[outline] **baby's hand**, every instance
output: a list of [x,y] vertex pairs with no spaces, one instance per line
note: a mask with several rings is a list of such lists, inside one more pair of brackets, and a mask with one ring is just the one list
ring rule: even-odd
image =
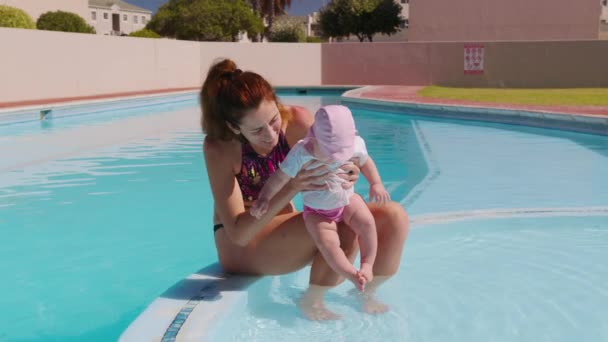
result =
[[250,210],[250,214],[258,219],[268,211],[269,204],[269,200],[268,199],[260,198],[254,202]]
[[369,198],[371,202],[375,202],[381,205],[386,204],[389,200],[390,202],[390,196],[389,194],[381,183],[371,185],[370,188]]

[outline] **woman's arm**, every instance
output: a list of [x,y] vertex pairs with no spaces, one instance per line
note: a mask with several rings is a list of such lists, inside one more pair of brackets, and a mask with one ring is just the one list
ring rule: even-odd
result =
[[245,208],[242,196],[242,192],[236,180],[231,159],[237,151],[229,151],[231,148],[228,143],[220,141],[212,141],[205,139],[203,149],[207,170],[215,205],[215,210],[229,237],[235,243],[243,246],[248,244],[255,235],[277,215],[279,211],[288,204],[298,191],[288,183],[272,199],[269,204],[268,211],[259,220],[250,215]]
[[328,170],[326,166],[320,165],[307,170],[302,170],[283,187],[272,199],[269,204],[268,211],[258,219],[250,215],[245,208],[242,196],[242,192],[234,175],[233,160],[230,159],[240,152],[232,148],[229,143],[205,139],[203,150],[210,184],[215,204],[215,209],[220,221],[223,225],[230,240],[244,247],[284,208],[300,190],[316,190],[323,189],[324,185],[314,185],[324,181],[328,175]]

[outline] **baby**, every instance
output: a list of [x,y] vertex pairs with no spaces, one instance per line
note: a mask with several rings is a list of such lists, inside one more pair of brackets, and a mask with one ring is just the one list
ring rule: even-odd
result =
[[[370,184],[369,199],[382,204],[390,200],[389,194],[383,186],[376,166],[368,155],[363,139],[356,134],[355,124],[351,112],[347,107],[339,105],[331,105],[320,108],[315,115],[315,120],[306,138],[299,141],[295,144],[277,170],[267,181],[250,211],[251,215],[260,218],[268,209],[270,199],[292,178],[295,177],[305,163],[314,159],[326,164],[332,173],[327,182],[327,189],[318,191],[302,191],[304,207],[303,217],[308,230],[327,263],[336,272],[353,282],[360,291],[364,290],[366,284],[373,279],[373,266],[377,251],[377,236],[374,218],[364,200],[354,193],[352,186],[344,189],[343,185],[346,181],[336,174],[343,172],[339,167],[350,161],[355,161]],[[360,269],[356,270],[341,248],[336,224],[343,221],[357,234],[361,253]]]

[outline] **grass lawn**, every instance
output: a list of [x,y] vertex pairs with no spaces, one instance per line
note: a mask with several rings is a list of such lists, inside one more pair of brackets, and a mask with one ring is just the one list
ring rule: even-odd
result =
[[473,101],[514,104],[537,105],[577,105],[608,106],[608,88],[585,88],[563,89],[511,89],[489,88],[457,88],[433,86],[423,88],[417,94],[424,97]]

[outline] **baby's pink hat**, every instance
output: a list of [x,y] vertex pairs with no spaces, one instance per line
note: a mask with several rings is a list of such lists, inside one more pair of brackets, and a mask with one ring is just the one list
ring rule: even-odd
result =
[[351,112],[347,107],[340,105],[329,105],[320,108],[316,113],[314,122],[309,132],[309,136],[315,137],[320,144],[318,144],[323,154],[335,161],[346,161],[352,157],[356,132],[354,120]]

